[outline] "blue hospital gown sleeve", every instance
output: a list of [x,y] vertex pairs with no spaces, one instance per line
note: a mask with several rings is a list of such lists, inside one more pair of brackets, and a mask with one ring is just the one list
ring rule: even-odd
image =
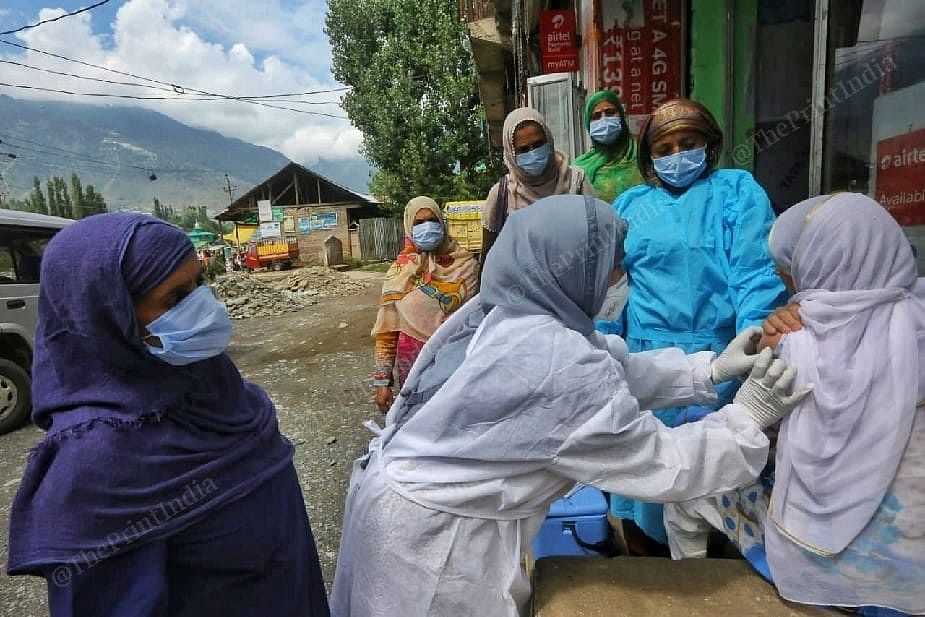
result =
[[[604,334],[611,335],[626,336],[627,310],[629,303],[628,301],[619,318],[612,320],[596,320],[595,323],[596,330]],[[646,185],[639,185],[628,190],[623,193],[613,202],[612,206],[614,210],[619,216],[623,217],[626,204],[648,188]]]
[[736,313],[736,330],[740,331],[751,325],[758,325],[776,308],[785,304],[788,298],[787,292],[775,269],[768,247],[768,237],[775,218],[766,193],[747,172],[739,172],[735,191],[731,192],[724,209],[723,223],[724,229],[724,243],[729,259],[729,287]]

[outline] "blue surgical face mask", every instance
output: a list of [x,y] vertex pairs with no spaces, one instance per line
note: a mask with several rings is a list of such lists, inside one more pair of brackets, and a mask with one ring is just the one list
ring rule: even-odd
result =
[[516,155],[516,163],[518,167],[528,175],[537,176],[541,175],[546,168],[548,164],[550,156],[550,148],[548,142],[530,151]]
[[224,352],[230,341],[232,334],[232,325],[225,305],[218,301],[209,287],[202,285],[169,310],[147,325],[147,332],[160,340],[161,347],[147,345],[149,352],[166,363],[177,366],[183,366],[214,357]]
[[432,251],[439,247],[444,238],[444,231],[442,226],[439,222],[433,221],[426,221],[416,224],[412,228],[412,240],[415,246],[423,251]]
[[589,134],[593,141],[606,145],[614,144],[620,136],[623,130],[622,119],[618,116],[605,116],[590,122]]
[[659,178],[665,183],[678,188],[685,188],[689,186],[700,176],[707,165],[706,146],[679,152],[675,154],[658,158],[652,160],[654,169]]

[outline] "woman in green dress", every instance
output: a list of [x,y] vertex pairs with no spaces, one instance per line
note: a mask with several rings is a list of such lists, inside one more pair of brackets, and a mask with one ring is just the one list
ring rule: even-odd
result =
[[584,107],[584,122],[592,141],[592,149],[575,160],[574,164],[582,168],[601,200],[611,203],[624,191],[644,181],[638,169],[636,141],[632,137],[628,129],[624,109],[617,94],[607,90],[602,90],[589,97]]

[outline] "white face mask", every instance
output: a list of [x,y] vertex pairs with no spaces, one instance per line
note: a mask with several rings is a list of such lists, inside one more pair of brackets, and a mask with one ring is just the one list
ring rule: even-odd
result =
[[620,318],[627,302],[629,293],[627,274],[624,274],[618,282],[608,288],[601,311],[594,318],[594,320],[613,321]]

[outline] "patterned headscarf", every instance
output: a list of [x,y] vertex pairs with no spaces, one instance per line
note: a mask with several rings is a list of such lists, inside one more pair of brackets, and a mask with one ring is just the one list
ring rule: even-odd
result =
[[[405,245],[386,275],[383,285],[379,312],[371,335],[389,332],[402,331],[418,340],[426,341],[446,318],[476,293],[478,273],[478,264],[472,253],[461,247],[457,241],[449,235],[443,213],[432,197],[420,196],[409,201],[404,212]],[[422,251],[410,240],[415,218],[422,209],[433,212],[444,229],[445,238],[435,251]]]
[[693,130],[699,132],[706,138],[708,167],[705,173],[709,173],[716,167],[722,147],[723,136],[720,127],[711,112],[703,105],[690,99],[678,98],[666,102],[657,108],[646,120],[639,134],[638,163],[640,171],[648,183],[658,186],[663,185],[654,170],[651,152],[651,143],[667,134],[682,130]]

